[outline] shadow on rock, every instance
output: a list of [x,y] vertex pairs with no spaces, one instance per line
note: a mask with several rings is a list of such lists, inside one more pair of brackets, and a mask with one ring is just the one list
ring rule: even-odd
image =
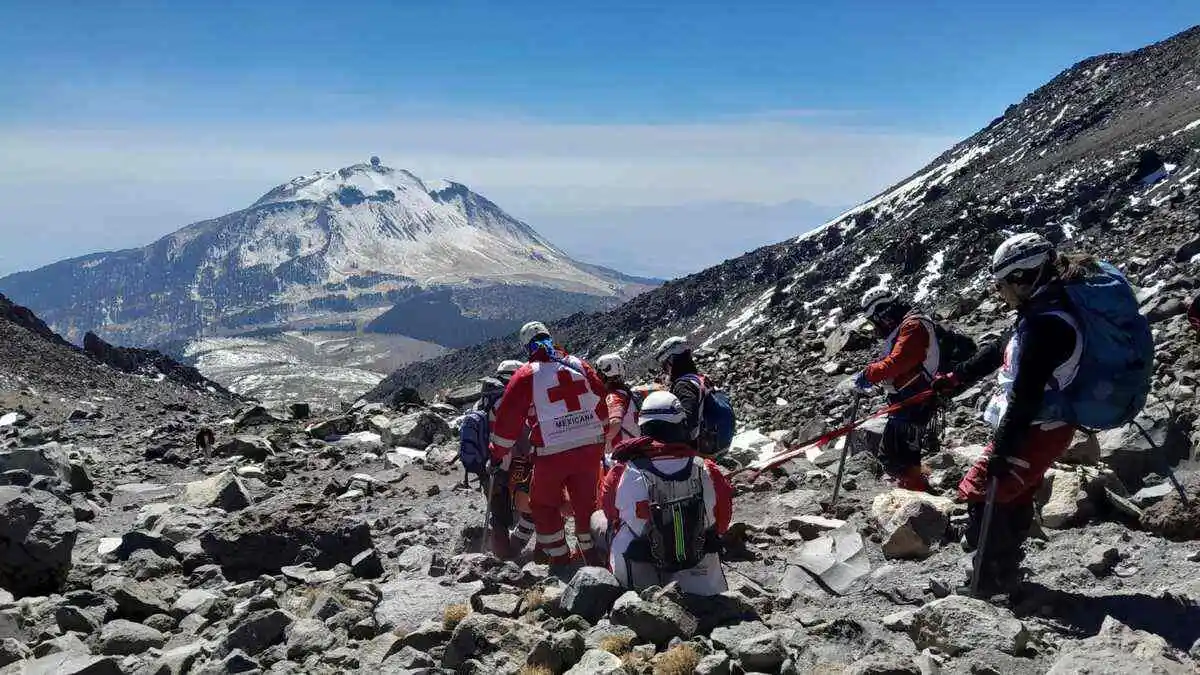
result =
[[1200,607],[1170,595],[1156,597],[1143,594],[1124,594],[1100,596],[1091,596],[1050,589],[1040,584],[1028,584],[1021,602],[1015,612],[1018,617],[1035,615],[1065,624],[1067,628],[1077,630],[1080,636],[1087,637],[1097,634],[1106,616],[1111,616],[1127,626],[1159,635],[1173,646],[1187,652],[1200,637]]

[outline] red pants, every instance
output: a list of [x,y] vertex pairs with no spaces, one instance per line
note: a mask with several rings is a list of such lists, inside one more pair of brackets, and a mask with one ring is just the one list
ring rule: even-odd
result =
[[535,459],[530,487],[530,508],[537,535],[537,546],[557,565],[570,560],[570,549],[567,545],[564,520],[560,511],[564,486],[571,504],[575,522],[575,531],[581,554],[590,551],[593,543],[589,525],[591,515],[597,508],[597,488],[604,448],[602,444],[582,447],[548,456],[539,456]]
[[[1009,461],[1009,471],[998,477],[996,501],[1001,504],[1032,504],[1035,495],[1042,482],[1045,473],[1053,462],[1063,455],[1069,447],[1076,429],[1068,424],[1048,430],[1035,426],[1030,429],[1023,445],[1014,456],[1015,461]],[[958,497],[969,502],[981,502],[985,500],[988,480],[986,458],[993,452],[990,444],[982,457],[978,459],[958,485]]]

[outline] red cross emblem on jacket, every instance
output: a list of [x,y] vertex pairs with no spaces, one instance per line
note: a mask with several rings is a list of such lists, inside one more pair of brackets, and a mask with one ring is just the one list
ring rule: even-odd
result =
[[557,374],[558,385],[547,390],[547,394],[549,402],[565,402],[569,412],[574,412],[582,409],[581,397],[589,391],[587,382],[583,380],[576,380],[571,377],[570,373],[565,370],[559,370]]

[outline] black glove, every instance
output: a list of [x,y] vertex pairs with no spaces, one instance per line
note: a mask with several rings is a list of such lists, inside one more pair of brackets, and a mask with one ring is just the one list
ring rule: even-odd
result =
[[940,373],[934,376],[930,386],[937,395],[942,396],[952,395],[963,386],[957,374],[953,372],[948,373]]

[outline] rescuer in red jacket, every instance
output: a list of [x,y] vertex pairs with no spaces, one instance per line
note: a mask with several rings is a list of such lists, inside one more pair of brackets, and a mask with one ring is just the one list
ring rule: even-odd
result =
[[579,555],[590,564],[604,564],[595,549],[589,526],[590,516],[597,508],[597,489],[605,445],[604,427],[608,416],[605,385],[590,365],[556,347],[546,326],[539,322],[530,322],[521,329],[520,338],[529,355],[529,362],[518,369],[509,382],[496,409],[495,423],[491,431],[490,446],[493,462],[504,467],[509,453],[527,423],[531,429],[530,439],[533,449],[533,469],[529,496],[538,549],[555,565],[568,564],[572,557],[559,507],[565,486],[572,506]]
[[[939,350],[934,324],[929,318],[913,310],[910,305],[885,288],[875,288],[867,292],[862,300],[862,307],[867,318],[884,342],[880,358],[839,385],[839,389],[866,391],[881,385],[887,393],[889,403],[898,403],[928,390],[939,365]],[[921,449],[928,436],[928,429],[937,407],[933,401],[901,410],[889,417],[880,448],[879,458],[886,472],[895,479],[898,487],[920,491],[928,491],[928,483],[921,469]]]

